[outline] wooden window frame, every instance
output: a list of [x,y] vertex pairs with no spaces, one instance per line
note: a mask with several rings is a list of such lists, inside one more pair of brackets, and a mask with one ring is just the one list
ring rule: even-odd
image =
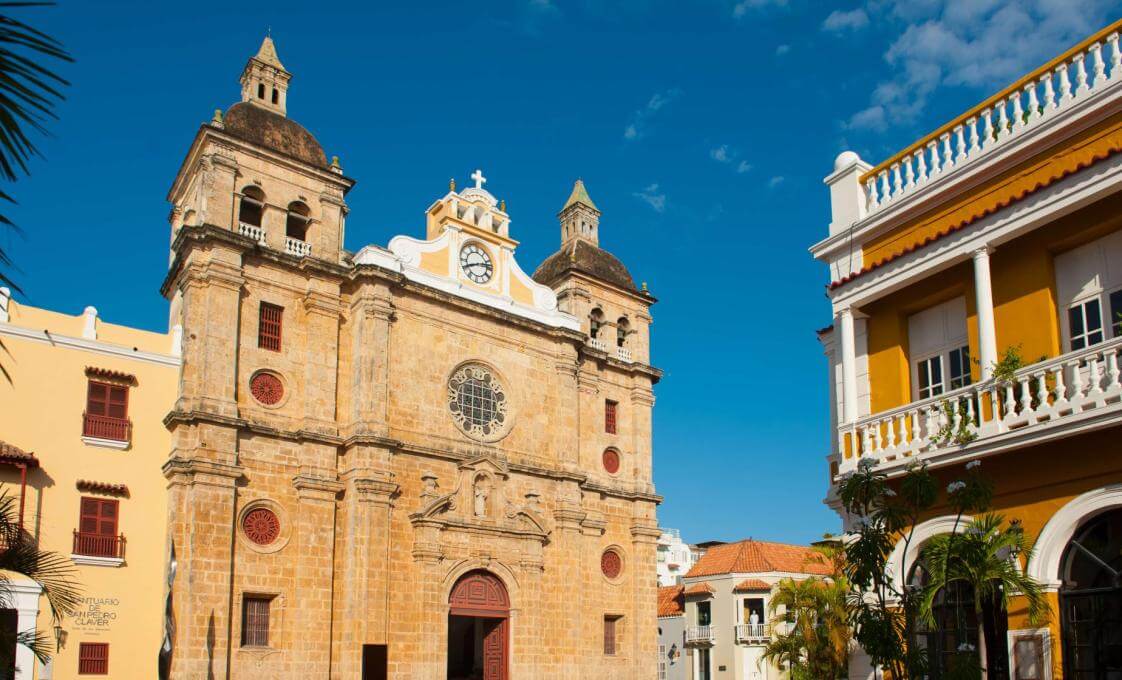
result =
[[283,320],[284,306],[262,301],[259,306],[258,325],[258,347],[264,349],[277,352],[281,351],[283,339]]
[[241,647],[269,647],[269,642],[272,614],[272,602],[275,598],[271,595],[255,594],[244,594],[242,601]]
[[607,434],[618,434],[618,402],[606,398],[604,406],[604,429]]
[[78,675],[109,675],[109,642],[80,642],[78,653]]
[[[77,556],[121,558],[120,523],[120,499],[89,496],[80,496],[79,517],[73,549]],[[102,511],[107,507],[113,507],[111,515]],[[92,521],[92,531],[89,527],[87,520]]]
[[621,627],[620,623],[624,617],[620,615],[605,614],[603,618],[603,652],[605,656],[618,656],[620,649],[620,636]]
[[[124,421],[128,421],[128,411],[130,386],[109,381],[89,378],[87,386],[86,411],[89,414]],[[111,407],[114,403],[111,398],[113,389],[120,389],[124,391],[123,401],[119,402],[122,408],[122,416],[114,416],[109,413]],[[95,402],[93,392],[95,387],[104,390],[104,400]],[[97,414],[92,407],[96,403],[104,404],[103,412]]]
[[[1072,302],[1067,306],[1065,322],[1069,351],[1080,351],[1102,343],[1107,338],[1107,326],[1104,316],[1104,306],[1101,294]],[[1088,322],[1087,307],[1093,303],[1098,307],[1098,324],[1094,329],[1089,328]],[[1072,326],[1072,320],[1074,314],[1078,314],[1082,327],[1081,333],[1076,334]],[[1095,334],[1099,337],[1094,339]]]

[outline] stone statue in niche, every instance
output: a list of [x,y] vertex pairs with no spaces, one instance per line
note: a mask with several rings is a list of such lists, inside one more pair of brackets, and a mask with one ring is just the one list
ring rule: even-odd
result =
[[422,486],[421,499],[431,499],[439,496],[439,488],[438,479],[436,475],[430,472],[422,473]]
[[488,502],[490,494],[490,484],[487,478],[481,475],[475,479],[474,488],[474,515],[477,517],[486,517],[488,513]]

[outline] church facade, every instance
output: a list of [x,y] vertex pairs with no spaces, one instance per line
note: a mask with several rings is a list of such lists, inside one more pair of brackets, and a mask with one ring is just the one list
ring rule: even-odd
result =
[[170,325],[183,327],[182,372],[175,406],[165,419],[173,444],[166,462],[169,539],[176,563],[171,589],[171,677],[486,678],[655,678],[657,503],[650,464],[653,387],[662,374],[650,365],[651,296],[599,242],[600,212],[579,180],[560,214],[561,248],[530,275],[519,266],[510,215],[487,189],[478,170],[467,188],[452,186],[427,209],[424,230],[351,253],[343,248],[348,192],[354,184],[307,131],[286,116],[289,76],[268,37],[242,73],[242,100],[200,127],[170,189],[173,252],[163,291],[170,302]]

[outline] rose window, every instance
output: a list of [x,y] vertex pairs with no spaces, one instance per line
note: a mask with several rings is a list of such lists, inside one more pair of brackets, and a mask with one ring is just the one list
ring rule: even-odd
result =
[[614,550],[608,549],[602,554],[601,561],[601,567],[603,575],[609,579],[615,579],[619,577],[622,571],[622,560],[619,554]]
[[448,384],[448,394],[449,408],[458,427],[473,438],[489,441],[499,438],[505,431],[508,413],[507,395],[505,389],[494,375],[485,367],[478,365],[466,365],[455,371]]
[[280,524],[279,519],[273,511],[267,508],[255,508],[245,515],[242,522],[242,527],[246,537],[255,543],[262,546],[272,544],[280,534]]
[[280,402],[284,394],[284,388],[280,378],[271,373],[263,372],[254,375],[250,382],[250,390],[253,397],[262,404],[269,405],[274,405]]

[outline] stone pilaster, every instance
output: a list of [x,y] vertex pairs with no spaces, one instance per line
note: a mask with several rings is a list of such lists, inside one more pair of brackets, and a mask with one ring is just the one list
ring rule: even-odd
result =
[[168,522],[169,538],[175,546],[179,568],[172,588],[176,625],[176,647],[171,674],[175,678],[226,678],[230,651],[227,632],[231,625],[231,586],[234,576],[231,571],[236,501],[236,485],[244,471],[241,467],[196,459],[171,458],[162,468],[168,481]]
[[297,493],[297,507],[292,519],[296,523],[294,559],[295,570],[294,587],[291,593],[297,619],[293,621],[297,633],[293,635],[289,668],[296,677],[312,677],[321,676],[330,663],[330,633],[332,622],[332,583],[336,496],[343,487],[332,471],[316,469],[303,469],[292,481]]
[[330,284],[313,279],[309,284],[310,288],[304,297],[305,331],[309,340],[305,346],[304,429],[314,432],[332,434],[336,432],[335,418],[336,404],[336,380],[338,360],[338,333],[340,306],[338,299],[338,289],[330,290]]

